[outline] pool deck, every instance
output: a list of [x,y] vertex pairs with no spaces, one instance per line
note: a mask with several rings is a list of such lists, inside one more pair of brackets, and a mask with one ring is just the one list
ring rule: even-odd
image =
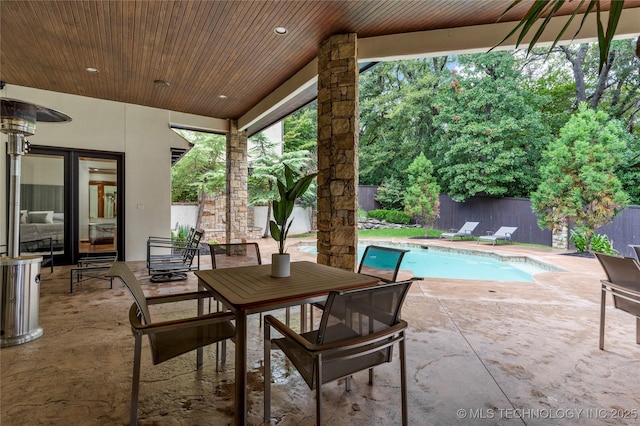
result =
[[[409,425],[562,425],[640,424],[640,346],[635,343],[635,318],[608,305],[604,352],[598,349],[600,281],[605,276],[597,260],[561,255],[562,251],[514,245],[494,246],[465,241],[421,240],[417,243],[511,255],[524,255],[555,266],[565,271],[536,274],[534,283],[431,279],[414,283],[402,311],[409,324],[407,348]],[[133,344],[127,317],[131,299],[118,281],[110,291],[107,281],[93,280],[80,284],[72,295],[68,293],[69,266],[42,269],[40,320],[45,335],[33,342],[0,350],[0,425],[119,425],[128,423]],[[139,416],[141,425],[226,425],[232,423],[233,391],[233,344],[228,345],[228,361],[223,372],[215,373],[215,346],[205,349],[205,369],[195,371],[195,356],[186,355],[152,367],[146,341],[143,350]],[[399,364],[396,358],[393,363],[375,368],[375,386],[367,386],[367,373],[355,374],[351,393],[345,393],[343,383],[326,385],[323,389],[325,424],[345,425],[400,425]],[[299,375],[286,365],[280,354],[273,354],[272,425],[313,425],[314,413],[313,395]],[[256,314],[249,319],[249,424],[262,424],[262,334]],[[149,296],[196,289],[196,281],[192,275],[185,283],[150,284],[143,262],[129,262]],[[265,264],[276,247],[273,240],[259,240]],[[314,260],[316,256],[290,249],[293,260]],[[375,240],[379,242],[416,243],[416,240]],[[210,260],[203,256],[203,269],[210,267]]]

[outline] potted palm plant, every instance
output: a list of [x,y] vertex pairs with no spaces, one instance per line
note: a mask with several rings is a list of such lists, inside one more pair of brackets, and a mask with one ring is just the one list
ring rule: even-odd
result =
[[272,254],[272,277],[288,277],[290,273],[290,257],[288,253],[285,253],[285,246],[286,240],[291,224],[291,217],[295,204],[295,200],[303,195],[308,189],[313,180],[318,173],[315,173],[298,177],[290,167],[284,164],[284,181],[279,179],[277,183],[279,199],[272,202],[273,208],[273,220],[270,220],[269,227],[272,238],[278,243],[278,253]]

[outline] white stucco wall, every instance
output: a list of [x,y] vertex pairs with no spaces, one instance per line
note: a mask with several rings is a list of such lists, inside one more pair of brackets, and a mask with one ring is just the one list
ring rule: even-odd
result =
[[195,204],[173,204],[171,208],[171,229],[176,230],[176,224],[183,226],[195,227],[197,221],[199,205]]
[[[17,99],[48,107],[65,113],[72,117],[72,122],[63,124],[51,123],[37,123],[36,134],[28,138],[35,145],[88,149],[125,153],[125,246],[126,260],[144,260],[146,256],[146,241],[149,236],[169,236],[171,227],[170,164],[170,147],[186,148],[186,142],[170,129],[170,123],[191,126],[217,132],[225,132],[229,129],[226,120],[173,112],[154,108],[71,95],[11,85],[7,85],[0,93],[2,97]],[[3,159],[0,177],[0,199],[8,200],[5,163]],[[4,206],[0,211],[0,241],[6,241],[7,214]],[[7,136],[3,134],[0,146],[0,155],[5,159]]]
[[[292,215],[292,224],[288,234],[291,235],[304,234],[310,232],[311,228],[310,219],[311,208],[306,209],[301,207],[295,206]],[[262,228],[263,233],[267,222],[266,218],[268,207],[266,206],[254,206],[254,221],[253,226]]]

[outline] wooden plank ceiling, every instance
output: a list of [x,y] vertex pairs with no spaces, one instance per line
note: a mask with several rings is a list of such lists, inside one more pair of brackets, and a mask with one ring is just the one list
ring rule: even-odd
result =
[[[491,0],[460,0],[298,1],[161,1],[136,0],[116,1],[23,1],[1,0],[0,5],[0,80],[11,84],[154,107],[212,117],[237,119],[315,57],[319,42],[334,33],[354,32],[363,37],[494,23],[510,2]],[[531,0],[525,0],[521,6],[513,10],[503,21],[518,20],[530,5]],[[281,25],[288,29],[288,35],[277,35],[273,29]],[[86,67],[96,68],[99,72],[88,73]],[[568,4],[568,11],[575,7],[575,2]],[[167,85],[153,82],[163,80]]]

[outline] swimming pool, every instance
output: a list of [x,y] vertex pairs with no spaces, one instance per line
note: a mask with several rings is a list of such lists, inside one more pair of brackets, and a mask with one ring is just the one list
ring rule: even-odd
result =
[[[401,270],[409,270],[416,276],[422,277],[456,279],[525,282],[533,282],[533,275],[543,272],[548,272],[549,270],[524,261],[503,261],[484,256],[443,251],[432,248],[428,249],[416,247],[404,246],[403,248],[411,250],[404,256],[401,266]],[[316,246],[298,246],[299,250],[309,253],[317,253]],[[359,261],[366,246],[358,246],[358,261]]]

